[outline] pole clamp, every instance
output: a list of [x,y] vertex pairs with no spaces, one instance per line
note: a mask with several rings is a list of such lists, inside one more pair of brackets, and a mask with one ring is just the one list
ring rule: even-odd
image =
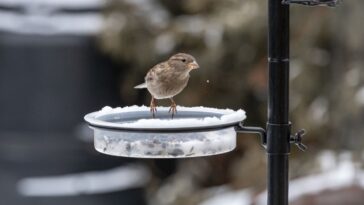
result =
[[[261,143],[264,148],[267,148],[267,138],[266,131],[265,129],[260,127],[244,126],[242,122],[240,122],[236,129],[236,132],[239,133],[247,133],[258,134],[260,137]],[[306,132],[304,129],[301,129],[293,135],[290,135],[290,139],[289,139],[291,144],[295,144],[301,151],[306,151],[308,147],[304,144],[302,143],[302,139]],[[291,124],[292,123],[290,123],[286,125],[288,128],[288,130],[290,130]],[[267,124],[273,126],[275,125],[273,124]]]

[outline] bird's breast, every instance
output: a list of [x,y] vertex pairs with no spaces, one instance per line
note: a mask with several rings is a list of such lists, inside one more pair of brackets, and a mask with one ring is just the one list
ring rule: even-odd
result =
[[170,98],[180,93],[186,86],[188,82],[189,78],[189,76],[182,78],[177,77],[163,78],[161,75],[160,77],[155,77],[150,79],[152,80],[147,80],[147,88],[150,93],[157,99]]

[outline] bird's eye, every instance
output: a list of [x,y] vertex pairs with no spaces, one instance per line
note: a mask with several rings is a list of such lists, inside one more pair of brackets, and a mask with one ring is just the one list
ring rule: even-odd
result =
[[185,62],[186,62],[186,59],[183,59],[180,61]]

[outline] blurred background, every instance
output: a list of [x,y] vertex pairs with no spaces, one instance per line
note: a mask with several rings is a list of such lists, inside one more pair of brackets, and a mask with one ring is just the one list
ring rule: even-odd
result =
[[[247,112],[246,125],[265,127],[267,111],[267,0],[183,0],[177,1],[161,0],[0,0],[0,204],[23,205],[83,205],[112,205],[116,204],[137,205],[204,205],[228,204],[265,205],[266,165],[265,152],[256,136],[245,134],[238,137],[237,149],[230,153],[211,157],[175,160],[143,160],[113,157],[100,154],[93,149],[92,131],[83,123],[83,116],[104,106],[149,105],[150,96],[146,91],[134,90],[134,86],[142,82],[148,69],[177,52],[186,52],[195,56],[201,68],[191,74],[189,86],[175,98],[179,105],[242,109]],[[364,29],[362,25],[364,0],[345,1],[336,8],[291,5],[291,27],[290,114],[294,131],[304,127],[308,132],[303,141],[310,147],[305,154],[292,146],[290,166],[290,204],[333,205],[352,205],[363,204],[364,196],[364,125]]]

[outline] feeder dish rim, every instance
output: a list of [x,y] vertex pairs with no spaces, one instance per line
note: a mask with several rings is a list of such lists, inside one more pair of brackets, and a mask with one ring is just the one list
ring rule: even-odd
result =
[[[240,109],[236,111],[229,109],[222,109],[203,107],[186,107],[178,106],[177,108],[178,112],[174,119],[170,119],[170,114],[168,113],[169,107],[157,107],[157,118],[151,118],[149,107],[143,106],[128,106],[130,107],[117,108],[105,107],[99,111],[87,114],[84,118],[91,128],[137,132],[190,132],[216,130],[234,126],[237,126],[246,118],[245,111]],[[130,121],[131,117],[134,121]],[[114,120],[119,122],[111,122]]]

